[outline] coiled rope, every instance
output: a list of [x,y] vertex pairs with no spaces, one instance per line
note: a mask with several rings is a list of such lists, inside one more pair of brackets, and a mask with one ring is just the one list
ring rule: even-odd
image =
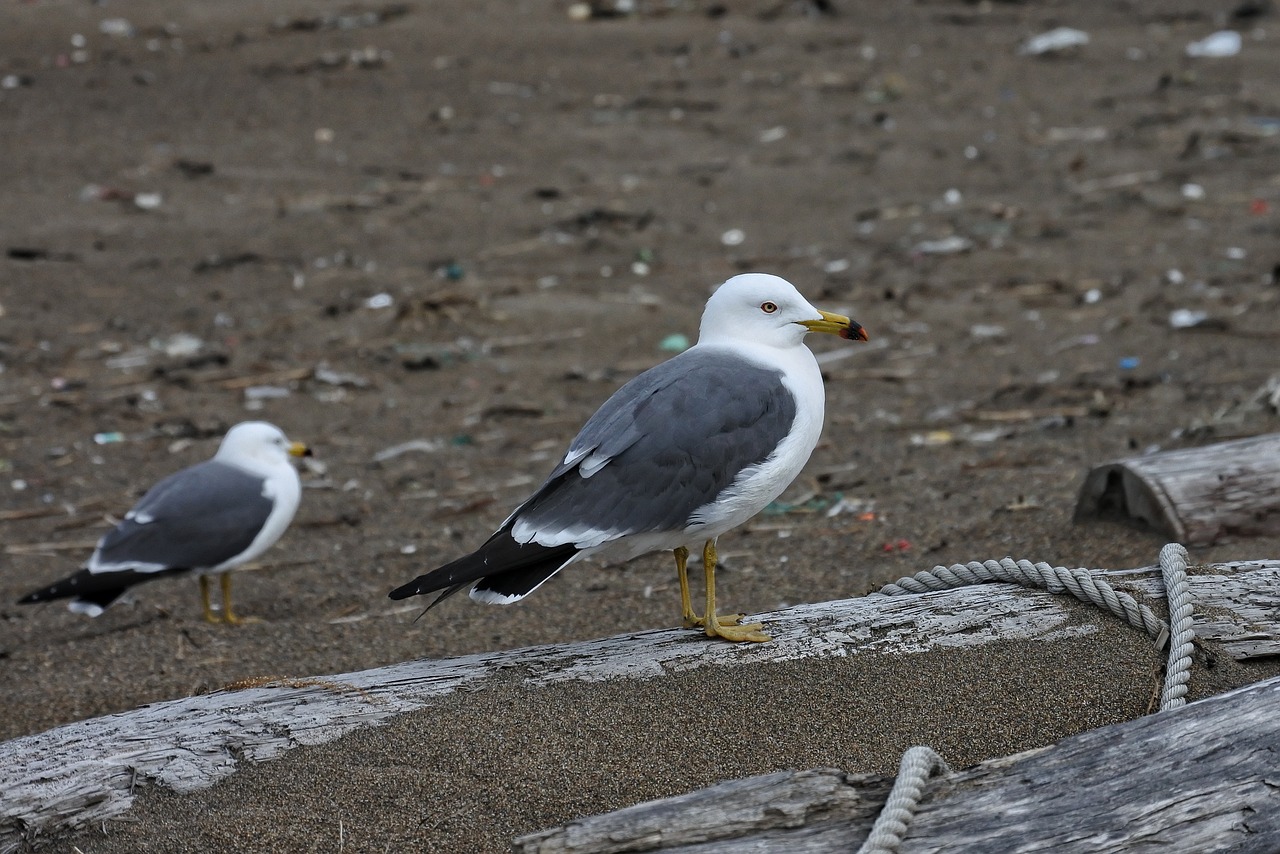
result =
[[[1069,592],[1079,600],[1095,605],[1145,631],[1161,648],[1167,640],[1169,649],[1160,703],[1160,711],[1184,706],[1193,654],[1194,633],[1190,589],[1187,576],[1188,554],[1184,546],[1172,542],[1161,549],[1159,561],[1168,604],[1169,624],[1162,621],[1150,608],[1084,569],[1071,569],[1009,558],[937,567],[882,587],[875,595],[899,596],[988,583],[1014,583],[1055,593]],[[866,841],[858,848],[858,854],[897,854],[916,811],[927,780],[935,774],[949,775],[950,771],[944,760],[928,746],[914,746],[903,754],[896,782]]]

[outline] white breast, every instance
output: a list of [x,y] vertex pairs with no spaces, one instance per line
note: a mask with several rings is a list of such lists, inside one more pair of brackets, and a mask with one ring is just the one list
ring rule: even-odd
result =
[[254,560],[278,541],[290,524],[300,503],[301,491],[300,478],[292,465],[286,463],[272,469],[263,482],[263,496],[274,501],[274,506],[266,521],[246,551],[240,555],[213,568],[213,572],[224,571]]
[[[768,361],[759,355],[760,363],[783,370],[783,383],[794,396],[796,404],[796,416],[790,433],[770,456],[760,464],[743,470],[716,500],[692,514],[694,521],[686,530],[686,535],[698,539],[711,539],[743,523],[761,511],[787,488],[805,466],[820,437],[824,419],[825,395],[820,369],[811,351],[803,346],[784,350],[768,350]],[[752,356],[751,351],[739,351],[739,355]]]

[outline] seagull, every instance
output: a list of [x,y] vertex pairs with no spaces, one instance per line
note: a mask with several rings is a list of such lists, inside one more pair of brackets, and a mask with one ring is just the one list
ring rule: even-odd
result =
[[21,598],[20,605],[70,597],[69,610],[96,618],[130,586],[171,575],[195,573],[199,578],[205,621],[220,622],[211,606],[208,575],[219,575],[223,600],[221,621],[235,625],[243,620],[232,612],[230,570],[258,557],[279,539],[294,517],[300,500],[300,478],[288,457],[310,455],[304,443],[290,442],[279,428],[266,422],[243,422],[229,429],[213,458],[168,476],[153,486],[115,528],[102,537],[84,567],[75,574]]
[[[809,332],[829,333],[854,341],[867,341],[865,329],[847,317],[816,309],[787,280],[765,273],[735,275],[717,289],[705,305],[697,345],[626,382],[585,424],[547,479],[479,549],[392,590],[392,600],[443,590],[426,610],[469,585],[471,599],[490,604],[510,604],[525,597],[570,563],[590,557],[621,561],[654,551],[671,550],[676,561],[684,626],[732,642],[769,640],[761,624],[742,624],[743,615],[718,617],[715,602],[716,541],[720,535],[746,522],[781,494],[803,468],[818,441],[824,418],[823,380],[816,359],[802,341]],[[692,607],[687,570],[689,547],[702,543],[706,600],[701,617]]]

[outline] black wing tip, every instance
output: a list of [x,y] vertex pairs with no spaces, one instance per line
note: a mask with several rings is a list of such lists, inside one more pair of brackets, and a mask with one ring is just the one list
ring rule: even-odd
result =
[[[516,544],[504,530],[495,535],[479,550],[414,579],[390,591],[388,597],[393,600],[402,600],[414,596],[443,591],[431,604],[427,610],[477,582],[502,585],[503,581],[518,584],[531,573],[536,580],[526,588],[517,591],[521,596],[526,595],[557,571],[580,550],[573,544],[546,547],[536,544]],[[520,553],[518,558],[512,559],[516,553]]]
[[82,595],[81,582],[92,578],[91,574],[84,568],[75,573],[54,583],[33,591],[17,600],[17,604],[35,604]]
[[429,591],[423,588],[421,581],[424,576],[420,576],[412,581],[394,589],[388,593],[388,597],[393,600],[402,600],[416,595],[420,595]]
[[435,598],[423,611],[419,618],[428,611],[466,587],[471,582],[465,582],[444,588],[428,586],[421,580],[427,576],[422,576],[389,592],[388,597],[394,600],[402,600],[418,595],[423,595],[440,591],[440,595]]
[[418,576],[409,582],[390,591],[388,595],[391,600],[400,600],[441,590],[448,590],[448,595],[489,573],[489,565],[480,550],[463,556],[434,570]]
[[129,585],[99,588],[90,590],[79,590],[63,582],[30,593],[17,600],[15,604],[22,605],[40,604],[65,599],[72,599],[74,603],[105,609],[109,606],[126,591]]
[[105,608],[134,585],[188,571],[186,568],[172,568],[146,573],[140,573],[133,570],[124,570],[94,573],[85,568],[52,584],[29,593],[17,600],[17,604],[33,604],[71,598],[81,602]]

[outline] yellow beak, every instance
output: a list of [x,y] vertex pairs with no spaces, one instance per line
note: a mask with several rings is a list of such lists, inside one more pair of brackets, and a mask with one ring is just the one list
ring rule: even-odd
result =
[[819,310],[820,318],[815,320],[797,321],[809,331],[833,334],[845,339],[859,341],[868,341],[868,336],[864,328],[856,322],[845,316]]
[[310,448],[302,442],[291,442],[288,448],[289,455],[296,457],[303,457],[312,455]]

